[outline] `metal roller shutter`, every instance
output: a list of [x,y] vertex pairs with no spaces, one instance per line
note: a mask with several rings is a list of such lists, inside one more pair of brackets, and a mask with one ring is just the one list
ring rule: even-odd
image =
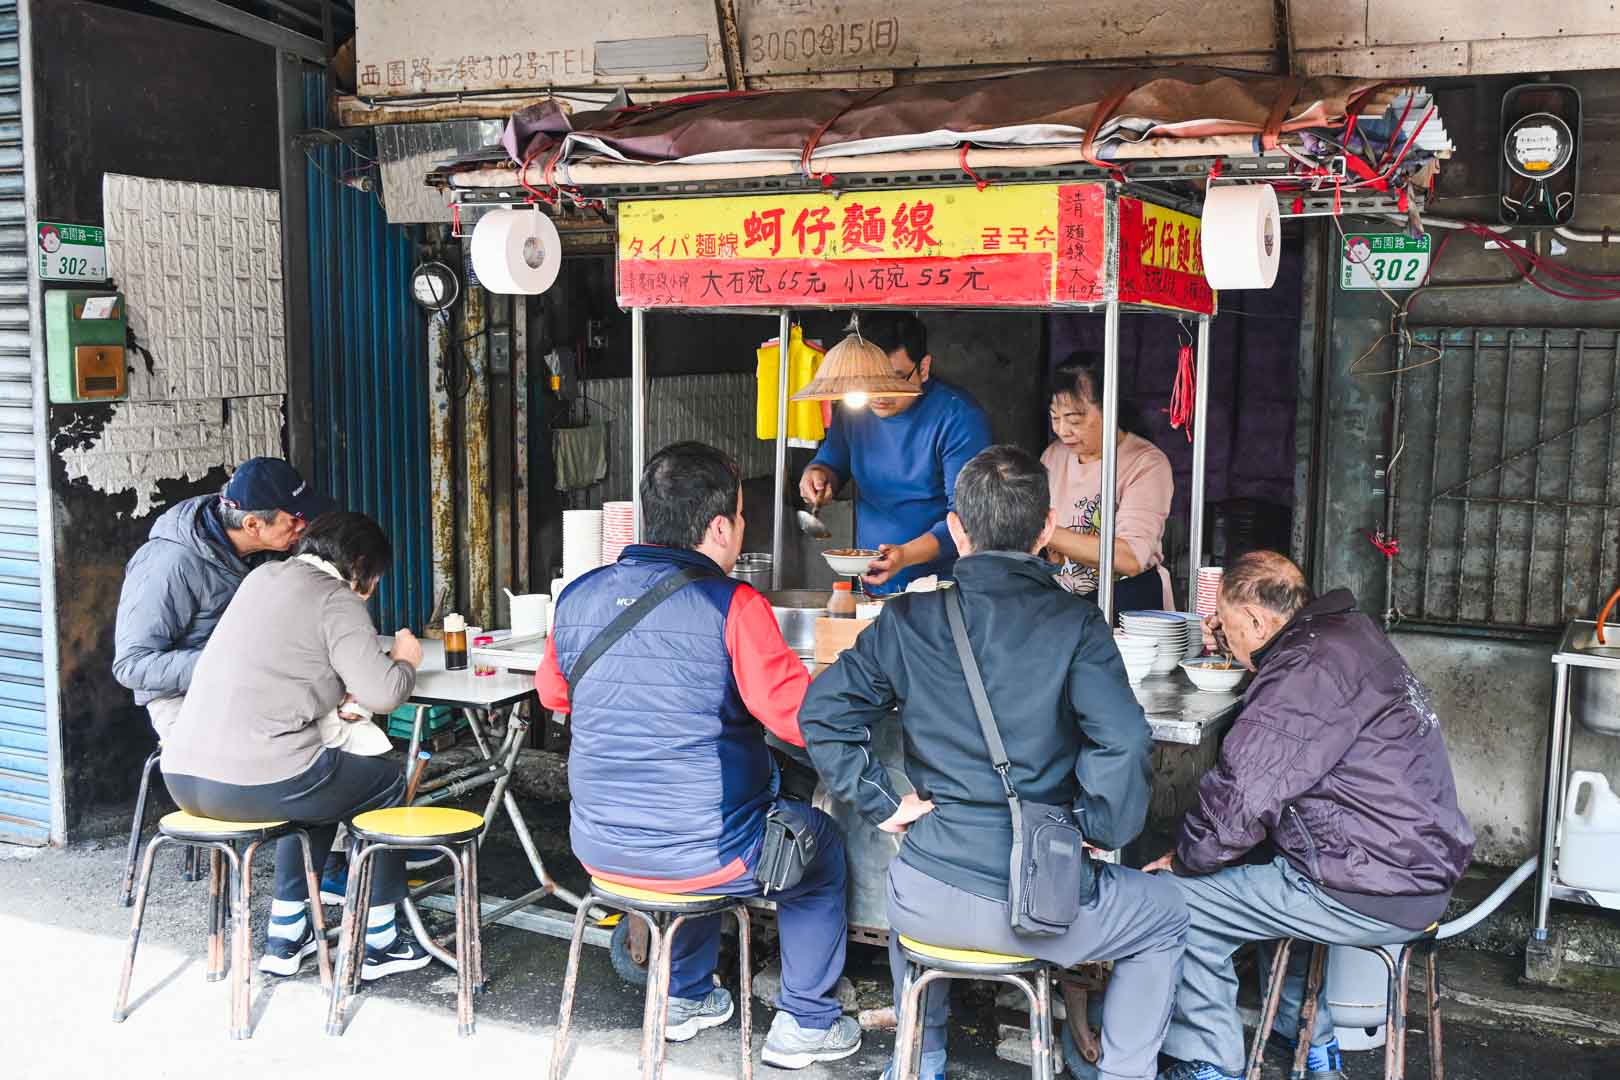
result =
[[40,491],[43,410],[37,407],[41,390],[35,378],[30,327],[33,311],[29,288],[29,225],[25,192],[24,98],[21,73],[18,5],[16,0],[0,0],[0,840],[39,845],[50,841],[57,808],[53,804],[51,727],[46,696],[55,693],[54,678],[47,679],[44,586],[42,577]]

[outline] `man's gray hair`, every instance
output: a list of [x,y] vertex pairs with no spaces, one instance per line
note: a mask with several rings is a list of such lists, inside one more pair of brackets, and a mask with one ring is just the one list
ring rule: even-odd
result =
[[1260,550],[1244,554],[1225,570],[1221,584],[1221,598],[1229,604],[1247,604],[1262,607],[1284,618],[1291,618],[1313,599],[1301,569],[1289,558],[1277,552]]
[[1030,553],[1045,527],[1051,503],[1047,471],[1039,461],[1020,448],[1010,445],[994,445],[979,453],[961,469],[955,485],[955,510],[976,552],[1003,551]]
[[221,521],[225,528],[231,530],[239,530],[246,527],[246,519],[250,516],[257,518],[263,525],[270,526],[275,524],[281,512],[279,509],[273,508],[262,510],[237,508],[225,495],[226,488],[222,487],[220,494],[219,513]]

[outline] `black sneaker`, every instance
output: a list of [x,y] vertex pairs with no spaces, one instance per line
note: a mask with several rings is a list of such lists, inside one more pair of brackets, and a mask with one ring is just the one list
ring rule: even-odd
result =
[[318,947],[312,923],[306,917],[303,934],[296,940],[274,936],[267,937],[259,965],[260,972],[279,977],[289,977],[298,974],[304,958],[317,952]]
[[409,934],[400,932],[393,943],[385,947],[367,945],[361,971],[361,980],[370,982],[393,974],[421,969],[431,963],[433,957]]

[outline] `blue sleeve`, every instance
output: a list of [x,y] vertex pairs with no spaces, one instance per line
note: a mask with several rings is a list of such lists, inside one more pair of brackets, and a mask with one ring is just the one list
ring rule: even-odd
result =
[[850,453],[843,410],[841,406],[835,410],[832,422],[827,431],[826,437],[811,463],[828,468],[836,474],[841,485],[847,483],[850,477]]
[[1136,838],[1145,824],[1152,791],[1151,732],[1142,707],[1129,684],[1121,658],[1107,624],[1098,613],[1090,621],[1070,663],[1067,685],[1068,701],[1085,739],[1074,771],[1082,794],[1074,809],[1086,840],[1104,851],[1121,848]]
[[[942,427],[942,472],[945,490],[947,512],[954,510],[956,481],[961,470],[971,459],[992,444],[987,414],[976,403],[962,400]],[[946,522],[943,518],[932,526],[929,531],[938,541],[942,558],[953,559],[959,555]]]

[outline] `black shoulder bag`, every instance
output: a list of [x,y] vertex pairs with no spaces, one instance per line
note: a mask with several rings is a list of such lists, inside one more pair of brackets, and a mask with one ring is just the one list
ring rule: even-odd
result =
[[1009,916],[1012,929],[1017,933],[1042,936],[1063,934],[1078,918],[1082,906],[1093,897],[1096,887],[1095,873],[1071,807],[1022,801],[1009,779],[1010,762],[996,724],[966,630],[958,588],[943,590],[950,628],[980,726],[1011,811],[1013,840],[1009,876]]
[[[755,876],[765,894],[793,887],[801,881],[818,848],[801,805],[778,800],[768,813],[761,853]],[[613,645],[673,594],[691,582],[714,575],[706,570],[685,568],[662,579],[621,613],[593,639],[567,674],[570,693],[574,693],[586,673]]]

